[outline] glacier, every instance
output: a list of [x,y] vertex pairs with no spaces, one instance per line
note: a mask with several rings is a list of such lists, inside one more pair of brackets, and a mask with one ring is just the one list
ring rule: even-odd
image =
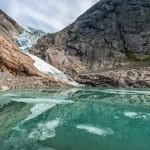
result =
[[17,37],[16,36],[16,41],[20,47],[19,47],[22,52],[31,57],[34,62],[34,64],[33,64],[38,70],[47,75],[51,76],[57,80],[59,80],[64,83],[69,85],[76,86],[82,86],[76,82],[69,76],[65,74],[64,73],[53,66],[49,64],[40,58],[36,56],[29,53],[28,49],[34,45],[37,41],[39,39],[46,34],[46,33],[40,30],[34,29],[30,27],[26,27],[22,33]]

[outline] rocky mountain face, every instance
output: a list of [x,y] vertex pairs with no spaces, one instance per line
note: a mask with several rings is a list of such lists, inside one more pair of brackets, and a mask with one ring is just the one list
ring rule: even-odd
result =
[[20,52],[20,51],[16,42],[14,38],[23,30],[15,21],[8,16],[1,10],[0,11],[0,50],[0,71],[3,72],[8,72],[11,74],[16,74],[37,75],[41,76],[43,74],[39,72],[38,71],[33,65],[33,62],[31,58],[30,58],[26,55]]
[[[135,83],[130,84],[125,80],[124,75],[125,73],[127,78],[135,74],[139,74],[138,78],[137,76],[133,77],[135,81],[142,82],[137,79],[144,79],[148,82],[148,86],[150,86],[150,74],[149,70],[150,60],[150,0],[101,0],[95,5],[81,16],[72,24],[61,31],[53,34],[49,34],[40,39],[36,45],[29,51],[37,55],[66,73],[70,74],[73,77],[77,80],[88,84],[93,82],[93,78],[99,85],[101,85],[100,78],[96,78],[99,73],[99,77],[104,76],[100,73],[104,72],[109,75],[110,81],[108,82],[114,82],[113,76],[117,75],[117,81],[121,84],[122,82],[118,81],[123,79],[124,84],[125,83],[130,86],[135,86]],[[147,69],[147,73],[148,78],[144,76],[143,71]],[[88,73],[93,73],[92,78]],[[86,82],[86,77],[91,80]],[[84,82],[83,78],[82,74],[84,74]],[[103,80],[103,84],[105,84],[105,80]],[[116,69],[118,73],[116,74]],[[142,72],[139,70],[143,70]]]
[[1,72],[5,72],[16,75],[21,75],[38,76],[42,76],[42,72],[41,74],[33,65],[33,60],[26,55],[20,52],[17,46],[13,42],[2,37],[0,37],[0,70]]
[[20,50],[15,38],[17,36],[22,32],[23,32],[23,28],[21,27],[12,19],[1,10],[0,11],[0,90],[6,90],[10,88],[12,89],[19,88],[27,88],[27,87],[31,88],[44,87],[57,86],[61,86],[62,84],[54,79],[55,78],[48,77],[46,76],[41,72],[34,66],[34,61],[27,55]]

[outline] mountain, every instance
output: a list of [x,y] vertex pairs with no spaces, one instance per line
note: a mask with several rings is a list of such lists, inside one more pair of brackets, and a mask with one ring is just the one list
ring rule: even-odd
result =
[[23,31],[23,28],[17,24],[17,23],[1,10],[0,11],[0,34],[0,47],[1,45],[0,52],[0,71],[4,72],[8,72],[11,74],[18,74],[37,75],[41,76],[40,72],[37,71],[36,68],[34,68],[32,59],[31,59],[27,56],[25,54],[21,53],[16,42],[15,37],[16,36]]
[[21,51],[18,44],[16,39],[20,34],[24,32],[25,29],[24,29],[19,25],[11,18],[1,10],[0,11],[0,79],[0,90],[6,90],[10,88],[12,89],[19,88],[29,88],[46,87],[57,86],[61,86],[62,84],[60,81],[56,80],[52,77],[50,77],[46,75],[36,68],[34,64],[35,62],[33,59],[26,54]]
[[37,43],[30,51],[31,52],[36,55],[58,68],[64,72],[70,75],[79,82],[86,84],[108,86],[122,86],[145,87],[150,87],[150,18],[150,0],[101,0],[77,19],[74,23],[70,25],[63,30],[59,32],[43,36]]

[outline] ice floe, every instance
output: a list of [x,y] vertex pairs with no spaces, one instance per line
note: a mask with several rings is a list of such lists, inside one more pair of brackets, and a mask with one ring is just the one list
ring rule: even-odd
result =
[[74,101],[70,100],[65,100],[57,99],[43,98],[17,98],[19,99],[14,98],[16,99],[11,99],[12,101],[21,102],[28,103],[37,104],[41,103],[50,104],[65,104],[74,103]]
[[150,119],[150,114],[149,113],[139,112],[134,112],[126,111],[128,112],[124,112],[124,115],[127,117],[134,119],[134,118],[137,119]]
[[44,123],[42,123],[38,124],[37,128],[33,129],[33,131],[29,134],[29,138],[31,139],[38,140],[46,140],[46,139],[55,137],[56,133],[55,134],[55,130],[61,123],[62,125],[62,120],[60,118]]
[[81,124],[76,126],[78,130],[79,129],[84,130],[92,134],[100,135],[101,136],[105,136],[113,134],[114,132],[112,129],[108,128],[100,128],[88,125],[83,125]]
[[45,112],[50,109],[54,107],[55,106],[57,105],[55,104],[45,104],[41,103],[43,104],[37,104],[31,108],[31,114],[23,121],[27,121],[37,117]]
[[113,94],[126,95],[130,95],[137,94],[135,95],[139,94],[137,95],[143,94],[150,95],[150,91],[146,90],[148,91],[144,90],[143,91],[141,90],[134,90],[120,89],[103,89],[105,90],[100,90],[100,92]]

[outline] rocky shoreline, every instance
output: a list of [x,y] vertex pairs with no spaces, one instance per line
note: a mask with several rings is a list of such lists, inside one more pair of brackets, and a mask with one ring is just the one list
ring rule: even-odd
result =
[[49,77],[44,77],[46,78],[41,77],[37,77],[35,76],[31,77],[25,76],[15,76],[8,74],[4,73],[0,73],[0,91],[14,90],[19,89],[31,89],[48,88],[52,88],[63,87],[65,86],[62,82],[55,80],[52,78],[52,79]]
[[77,77],[76,81],[82,84],[90,85],[94,86],[109,87],[124,87],[141,88],[150,88],[150,68],[145,68],[137,70],[138,69],[121,70],[113,71],[115,70],[108,71],[104,71],[100,73],[96,73],[82,74]]
[[[104,71],[100,73],[96,73],[82,74],[78,75],[74,80],[81,84],[87,86],[108,87],[121,87],[128,88],[126,87],[133,88],[150,88],[150,68],[144,68],[142,69],[138,69],[140,70],[134,69],[118,70],[114,72],[115,71],[110,70],[108,71]],[[46,78],[41,77],[37,77],[35,76],[31,77],[25,76],[15,76],[8,74],[4,73],[0,73],[1,80],[0,81],[0,91],[14,90],[19,89],[38,89],[42,88],[46,89],[53,88],[57,88],[70,87],[70,85],[65,84],[62,82],[49,77],[44,77]]]

